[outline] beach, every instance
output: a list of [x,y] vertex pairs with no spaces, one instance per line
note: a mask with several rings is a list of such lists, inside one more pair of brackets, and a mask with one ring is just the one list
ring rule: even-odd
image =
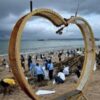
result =
[[100,100],[100,33],[99,35],[100,29],[100,23],[98,22],[100,18],[100,0],[82,0],[84,1],[78,0],[63,0],[59,1],[55,0],[13,0],[0,0],[0,23],[0,81],[0,100]]
[[[63,52],[62,57],[61,59],[63,63],[61,64],[65,64],[65,62],[69,63],[73,71],[71,72],[73,73],[74,70],[79,62],[80,62],[80,57],[84,59],[84,54],[79,54],[74,56],[74,58],[72,54],[71,53],[68,57],[67,51],[70,50],[74,50],[74,48],[72,49],[65,49],[63,50],[61,49],[53,51],[37,53],[23,53],[23,54],[25,58],[25,66],[26,72],[28,71],[27,60],[28,55],[31,55],[32,57],[33,62],[39,62],[39,64],[43,65],[43,61],[41,60],[40,55],[41,54],[46,57],[49,58],[53,57],[52,58],[52,61],[58,69],[59,64],[59,60],[58,56],[59,52]],[[72,74],[71,75],[67,77],[66,82],[63,84],[57,85],[53,85],[53,83],[52,82],[48,82],[48,85],[42,86],[32,85],[32,88],[36,91],[40,89],[53,90],[57,91],[56,92],[55,94],[46,95],[44,96],[40,96],[41,100],[54,100],[52,99],[56,100],[56,98],[62,95],[66,94],[66,92],[73,90],[74,86],[77,83],[75,82],[74,81],[73,74]],[[100,80],[99,75],[100,71],[99,67],[100,68],[98,64],[95,65],[97,65],[97,69],[96,71],[92,73],[92,78],[90,78],[88,85],[90,87],[86,88],[85,92],[84,92],[86,97],[90,100],[99,100],[100,96],[99,95],[100,91],[99,86],[100,82],[99,82]],[[4,97],[3,98],[3,100],[19,100],[17,99],[26,100],[30,100],[30,98],[23,92],[19,86],[17,86],[15,90],[14,88],[13,94],[12,92],[11,95],[5,95],[5,97],[1,96],[4,94],[0,94],[0,98]],[[7,62],[8,66],[2,66],[2,65],[1,63],[0,70],[0,79],[8,77],[14,77],[12,73],[10,68],[9,67],[9,63],[8,56],[6,55],[0,57],[2,59],[4,59],[5,58]],[[79,47],[79,49],[83,51],[81,53],[83,52],[84,49],[82,48],[80,49]],[[99,50],[97,47],[97,52],[98,54]],[[36,54],[37,56],[37,61],[36,58]],[[77,49],[76,47],[75,51]],[[77,56],[81,56],[79,57]],[[59,85],[59,89],[58,87]]]

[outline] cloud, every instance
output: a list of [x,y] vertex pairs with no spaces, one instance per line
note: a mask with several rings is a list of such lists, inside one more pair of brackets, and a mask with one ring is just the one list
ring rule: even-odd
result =
[[9,13],[12,13],[16,15],[20,15],[20,13],[24,12],[26,8],[27,10],[29,7],[28,8],[29,0],[0,0],[0,18],[4,18],[4,17],[9,15]]
[[[0,36],[3,36],[1,37],[6,38],[10,37],[10,34],[14,26],[18,19],[24,15],[29,12],[29,0],[0,0]],[[24,35],[23,33],[24,38],[56,38],[73,37],[71,36],[77,37],[81,37],[80,32],[76,26],[74,25],[69,26],[69,27],[64,29],[64,34],[61,36],[60,36],[56,34],[55,33],[58,28],[57,28],[51,24],[52,23],[47,20],[39,17],[35,17],[31,19],[27,22],[27,23],[24,29]],[[79,11],[78,15],[83,17],[89,22],[92,27],[96,37],[100,36],[99,34],[100,30],[100,23],[98,22],[100,18],[100,10],[99,3],[100,5],[100,0],[79,0],[80,4]],[[78,0],[59,0],[60,1],[54,0],[33,0],[33,8],[48,8],[52,9],[57,12],[61,15],[66,18],[68,18],[73,15],[74,15],[77,7],[77,2]]]
[[[77,7],[77,2],[78,0],[58,0],[60,1],[54,0],[33,0],[33,8],[47,8],[56,9],[64,11],[71,13],[74,13]],[[19,15],[27,9],[28,9],[29,12],[29,1],[31,0],[0,0],[0,17],[2,17],[2,18],[9,15],[9,13],[12,13],[16,15]],[[99,3],[100,5],[100,0],[79,0],[80,3],[80,6],[79,11],[81,14],[85,14],[94,13],[100,14],[100,10]]]

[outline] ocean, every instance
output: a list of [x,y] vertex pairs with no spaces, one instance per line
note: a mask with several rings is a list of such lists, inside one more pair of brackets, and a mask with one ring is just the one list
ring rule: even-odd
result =
[[[63,49],[68,49],[73,48],[84,47],[84,41],[82,40],[51,40],[41,41],[23,40],[25,41],[21,41],[21,48],[20,52],[23,53],[27,53],[31,52],[36,53],[48,51],[58,50]],[[0,40],[0,55],[3,55],[8,54],[9,41],[7,40]],[[96,45],[100,45],[100,41],[96,41]]]

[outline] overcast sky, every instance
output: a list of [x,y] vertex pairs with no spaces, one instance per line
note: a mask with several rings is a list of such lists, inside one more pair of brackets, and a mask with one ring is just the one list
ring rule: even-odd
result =
[[[9,39],[12,30],[15,24],[20,17],[29,12],[29,1],[31,0],[0,0],[0,39]],[[24,39],[45,38],[62,38],[81,37],[81,36],[80,32],[76,26],[72,25],[65,29],[64,30],[64,34],[61,36],[60,36],[56,34],[55,33],[58,28],[57,28],[51,24],[52,23],[47,20],[39,17],[37,18],[35,17],[28,21],[24,29],[23,36]],[[94,31],[95,37],[96,37],[100,38],[100,18],[100,0],[79,0],[80,1],[80,5],[79,9],[78,16],[80,16],[86,19],[92,27],[93,31]],[[78,0],[33,0],[33,9],[40,8],[49,8],[57,12],[62,16],[68,18],[73,15],[74,15],[77,7],[77,2]]]

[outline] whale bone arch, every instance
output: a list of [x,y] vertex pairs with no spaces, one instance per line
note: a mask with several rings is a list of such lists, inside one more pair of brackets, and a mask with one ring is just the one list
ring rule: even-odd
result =
[[85,58],[83,66],[83,69],[79,81],[76,86],[75,91],[82,91],[86,86],[86,84],[87,82],[95,62],[95,42],[92,30],[89,24],[83,18],[79,17],[72,17],[67,21],[57,13],[49,9],[36,9],[31,12],[27,14],[18,20],[14,27],[12,32],[11,35],[9,46],[9,57],[10,65],[12,69],[12,71],[16,79],[23,90],[28,96],[34,100],[40,100],[40,98],[36,95],[35,94],[34,90],[31,89],[28,83],[25,78],[24,74],[22,70],[20,58],[20,42],[22,33],[26,23],[32,16],[38,16],[43,17],[47,19],[53,23],[56,27],[60,27],[59,26],[68,24],[68,25],[72,24],[76,24],[78,26],[82,33],[84,41],[85,47]]

